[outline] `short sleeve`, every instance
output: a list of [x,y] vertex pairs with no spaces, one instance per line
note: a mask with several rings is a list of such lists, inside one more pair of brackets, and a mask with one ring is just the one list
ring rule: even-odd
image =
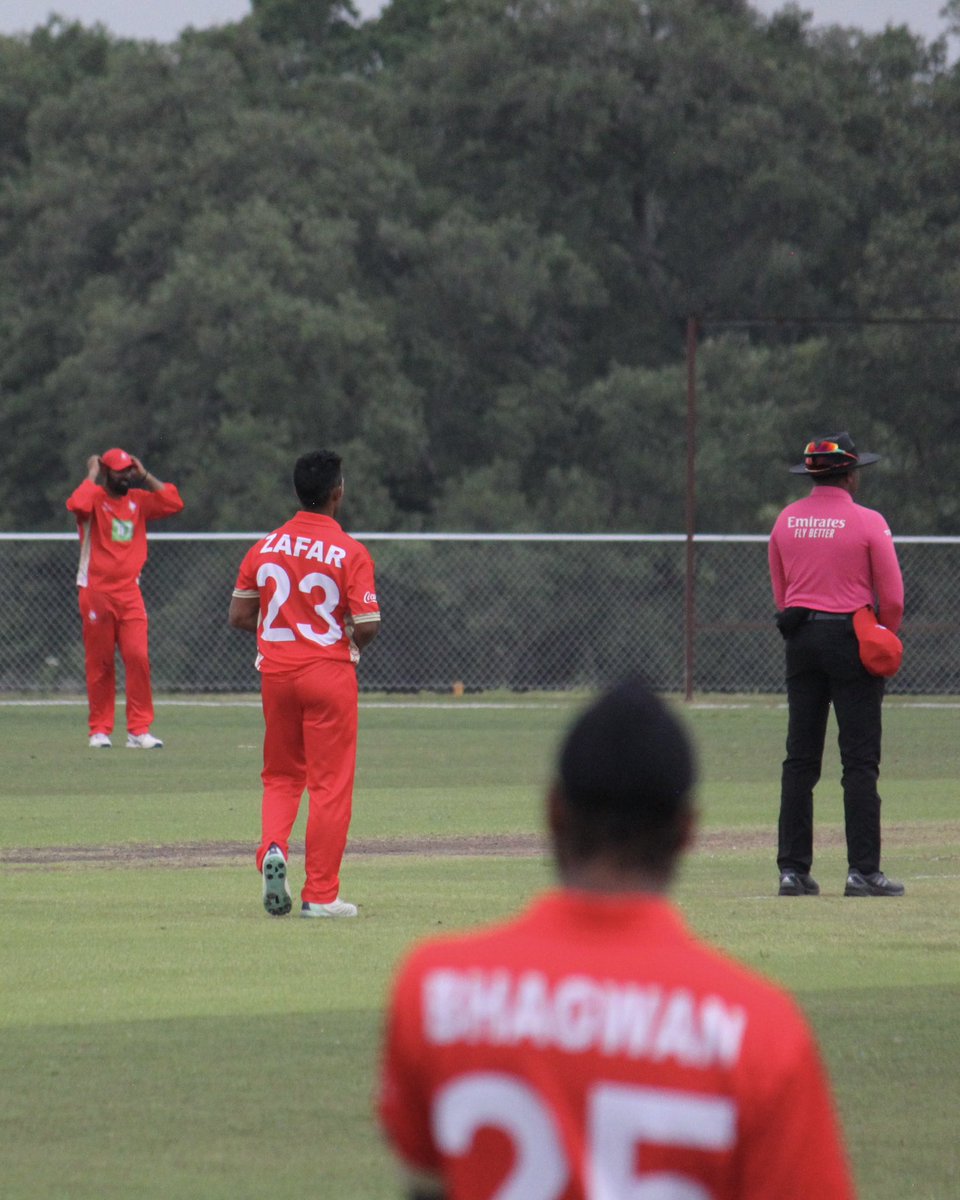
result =
[[751,1098],[750,1112],[745,1117],[740,1144],[742,1170],[738,1195],[743,1200],[767,1200],[782,1193],[783,1180],[804,1179],[809,1194],[820,1200],[855,1200],[855,1191],[829,1083],[817,1046],[804,1018],[797,1012],[784,1014],[778,1025],[778,1043],[770,1056],[771,1042],[767,1043],[766,1071],[757,1071],[754,1078],[761,1083]]
[[360,552],[349,576],[347,588],[347,606],[355,624],[379,619],[380,612],[375,580],[374,562],[366,548],[358,545]]
[[258,549],[263,542],[259,542],[247,552],[241,563],[234,586],[233,595],[239,598],[253,598],[259,596],[260,590],[256,580],[256,557]]

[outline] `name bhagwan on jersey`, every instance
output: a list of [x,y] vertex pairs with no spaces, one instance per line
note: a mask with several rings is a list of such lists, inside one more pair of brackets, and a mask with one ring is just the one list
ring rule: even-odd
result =
[[540,972],[438,970],[430,973],[423,982],[424,1039],[435,1045],[465,1044],[514,1045],[524,1042],[543,1048],[554,1047],[569,1053],[592,1051],[660,1062],[669,1059],[685,1067],[733,1066],[738,1059],[747,1019],[744,1009],[715,996],[697,997],[688,989],[593,980],[578,974],[552,981]]
[[544,894],[515,919],[466,934],[428,940],[408,953],[396,976],[388,1011],[378,1102],[381,1124],[417,1195],[442,1195],[451,1200],[614,1200],[643,1195],[710,1200],[854,1200],[820,1054],[803,1017],[790,996],[696,940],[663,898],[637,895],[599,896],[565,890]]

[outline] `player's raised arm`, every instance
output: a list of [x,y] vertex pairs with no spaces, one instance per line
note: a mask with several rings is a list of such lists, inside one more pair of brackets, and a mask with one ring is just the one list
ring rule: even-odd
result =
[[81,544],[77,578],[78,596],[83,632],[89,713],[89,747],[97,749],[110,749],[115,716],[115,657],[118,649],[125,664],[127,749],[159,749],[164,743],[149,731],[154,717],[146,613],[139,578],[148,556],[146,522],[181,511],[184,504],[174,484],[163,484],[144,471],[141,461],[118,446],[87,458],[87,475],[65,502],[77,520]]

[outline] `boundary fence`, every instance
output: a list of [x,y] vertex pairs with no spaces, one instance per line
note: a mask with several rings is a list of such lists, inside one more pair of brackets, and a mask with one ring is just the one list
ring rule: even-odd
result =
[[[376,558],[383,631],[360,664],[360,687],[367,692],[530,690],[598,688],[629,671],[641,671],[656,688],[679,693],[783,692],[782,646],[774,625],[764,535],[712,534],[432,534],[359,533]],[[227,626],[226,615],[236,571],[244,552],[262,533],[157,533],[150,535],[150,557],[142,581],[149,614],[154,686],[161,691],[196,693],[248,692],[257,690],[252,637]],[[54,694],[83,692],[83,654],[75,594],[76,534],[2,533],[0,537],[0,693]],[[891,691],[931,695],[960,693],[960,634],[956,598],[960,591],[960,537],[896,537],[907,590],[904,669],[889,685]]]

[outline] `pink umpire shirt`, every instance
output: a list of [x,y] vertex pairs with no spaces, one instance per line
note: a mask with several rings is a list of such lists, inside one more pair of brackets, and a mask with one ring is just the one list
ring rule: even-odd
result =
[[799,606],[827,612],[851,613],[867,604],[876,606],[879,622],[896,633],[902,621],[904,596],[902,577],[890,529],[881,513],[857,504],[850,493],[836,486],[814,486],[810,495],[787,506],[776,520],[769,543],[769,565],[776,609]]

